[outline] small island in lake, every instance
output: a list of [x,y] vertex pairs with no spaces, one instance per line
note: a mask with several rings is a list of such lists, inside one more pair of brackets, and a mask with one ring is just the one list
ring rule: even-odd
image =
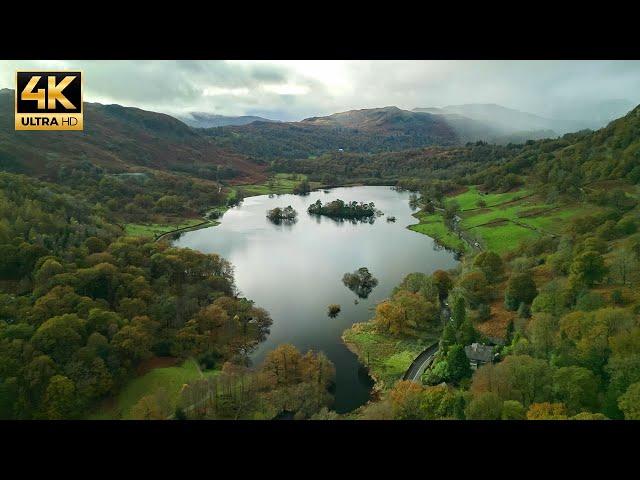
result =
[[330,318],[335,318],[341,310],[341,309],[340,305],[336,304],[330,304],[327,309],[327,313]]
[[267,211],[267,218],[273,222],[277,224],[284,222],[291,223],[295,222],[297,217],[297,211],[290,206],[284,207],[286,208],[277,207],[271,210]]
[[339,199],[323,204],[319,199],[308,207],[308,214],[321,215],[339,219],[364,219],[371,218],[380,213],[376,211],[374,202],[368,203],[358,202],[354,201],[350,202],[345,202]]
[[357,295],[359,298],[366,299],[374,288],[378,285],[378,281],[369,271],[366,267],[362,267],[352,273],[345,273],[342,280],[344,285]]

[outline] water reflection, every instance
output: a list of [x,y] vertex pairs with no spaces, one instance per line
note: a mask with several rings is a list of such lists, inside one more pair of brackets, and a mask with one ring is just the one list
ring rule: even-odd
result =
[[[322,350],[336,366],[335,409],[340,412],[348,411],[368,401],[372,383],[353,353],[346,348],[341,339],[342,332],[355,322],[362,322],[371,318],[376,304],[386,298],[406,274],[417,271],[429,273],[437,269],[449,269],[457,265],[454,255],[434,242],[431,238],[409,230],[405,227],[418,221],[410,215],[409,192],[395,191],[388,187],[353,187],[331,189],[329,193],[313,192],[306,196],[289,195],[248,197],[238,206],[227,211],[217,227],[183,233],[174,244],[220,254],[234,264],[236,285],[243,294],[270,312],[274,322],[269,337],[250,355],[254,362],[261,362],[266,352],[283,343],[292,343],[304,352],[308,349]],[[327,217],[306,214],[308,206],[320,198],[325,202],[340,198],[346,201],[372,202],[387,215],[396,216],[396,222],[338,222]],[[363,298],[346,288],[341,280],[345,272],[353,272],[364,266],[375,276],[379,283]],[[265,216],[266,210],[289,205],[299,212],[297,224],[273,225]],[[328,318],[327,309],[330,304],[341,305],[340,313],[334,318]]]

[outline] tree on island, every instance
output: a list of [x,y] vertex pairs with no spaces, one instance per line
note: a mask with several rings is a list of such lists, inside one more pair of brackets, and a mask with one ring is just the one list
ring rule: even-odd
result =
[[331,202],[324,204],[319,200],[312,204],[308,208],[308,213],[315,215],[322,215],[334,218],[360,219],[373,217],[377,214],[374,202],[368,203],[358,202],[354,201],[350,202],[345,202],[342,200],[338,199]]
[[336,304],[329,304],[327,308],[327,313],[330,318],[335,318],[341,310],[341,309],[340,305]]
[[366,267],[362,267],[352,273],[345,273],[342,280],[345,286],[358,295],[358,297],[365,299],[378,284],[378,280],[372,275]]
[[297,216],[297,212],[290,205],[284,208],[278,207],[268,211],[266,215],[268,219],[277,224],[283,222],[287,222],[292,223],[296,221]]

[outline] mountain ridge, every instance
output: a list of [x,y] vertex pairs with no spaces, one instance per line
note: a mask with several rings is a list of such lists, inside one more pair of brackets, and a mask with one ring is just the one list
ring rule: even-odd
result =
[[50,175],[64,163],[80,163],[88,161],[109,171],[126,172],[142,167],[166,170],[184,171],[188,169],[225,167],[237,173],[238,178],[246,181],[263,178],[264,166],[243,155],[219,147],[208,138],[179,120],[167,114],[147,111],[136,107],[127,107],[115,104],[84,103],[85,130],[81,131],[57,132],[34,132],[14,131],[14,90],[5,89],[0,92],[0,167],[9,171],[45,176]]
[[225,126],[237,126],[249,124],[255,122],[279,122],[278,120],[274,120],[258,116],[249,115],[231,116],[207,113],[208,112],[188,112],[187,114],[179,115],[174,115],[174,117],[193,128],[211,128]]

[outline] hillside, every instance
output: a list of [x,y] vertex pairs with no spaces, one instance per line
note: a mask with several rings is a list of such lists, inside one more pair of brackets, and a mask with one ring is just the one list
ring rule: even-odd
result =
[[526,145],[509,161],[500,170],[488,169],[479,177],[489,189],[495,179],[510,173],[529,176],[530,181],[535,181],[542,189],[555,195],[560,193],[578,197],[584,195],[584,187],[598,181],[611,180],[625,180],[634,184],[640,181],[640,105],[624,116],[595,132],[585,131],[565,135],[557,139],[544,140]]
[[407,149],[432,145],[455,146],[465,142],[448,123],[437,116],[409,112],[393,107],[344,112],[324,117],[312,117],[299,122],[289,122],[275,123],[255,122],[244,126],[231,126],[207,129],[206,132],[220,147],[263,160],[308,158],[332,151],[344,150],[346,152],[372,153]]
[[323,117],[314,117],[303,120],[303,123],[356,129],[375,133],[407,135],[419,138],[434,138],[432,144],[444,145],[449,140],[461,143],[494,137],[499,133],[493,129],[471,119],[460,116],[442,121],[443,117],[421,112],[412,112],[391,106],[382,108],[358,110],[354,110]]
[[263,178],[262,166],[242,155],[235,154],[217,146],[206,137],[171,116],[118,105],[104,105],[96,103],[85,103],[85,130],[78,132],[20,132],[14,130],[14,90],[3,89],[0,93],[0,169],[15,172],[48,177],[64,164],[75,164],[87,162],[113,172],[126,172],[141,167],[173,171],[195,172],[201,170],[213,172],[222,166],[227,177],[245,181]]
[[278,122],[278,121],[265,118],[258,116],[229,116],[206,113],[207,112],[190,112],[186,114],[174,116],[186,124],[194,128],[209,128],[227,126],[237,126],[249,124],[255,122]]

